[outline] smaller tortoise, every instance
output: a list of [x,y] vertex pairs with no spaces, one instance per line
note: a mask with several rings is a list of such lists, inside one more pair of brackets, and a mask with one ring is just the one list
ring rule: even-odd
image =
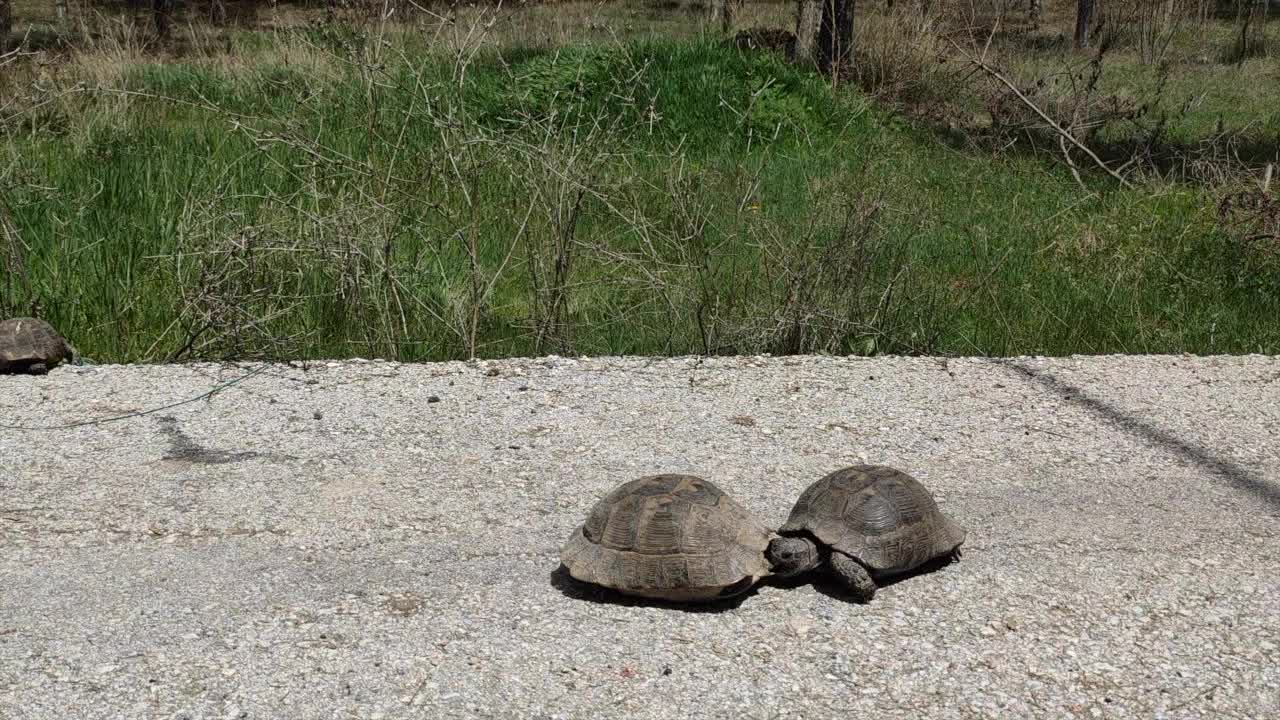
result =
[[561,550],[561,562],[573,578],[631,595],[680,602],[708,602],[742,594],[772,571],[764,553],[776,536],[739,503],[706,479],[688,475],[665,474],[640,478],[621,485],[597,503],[584,524],[575,530]]
[[42,320],[26,317],[19,317],[0,322],[0,373],[15,373],[44,374],[60,363],[73,361],[76,353],[69,343],[51,326]]
[[785,524],[778,530],[782,537],[771,549],[777,575],[790,576],[825,565],[858,600],[865,602],[874,596],[878,579],[909,572],[934,559],[947,556],[957,559],[967,532],[941,513],[928,490],[908,474],[887,466],[857,465],[832,472],[809,487],[799,498]]

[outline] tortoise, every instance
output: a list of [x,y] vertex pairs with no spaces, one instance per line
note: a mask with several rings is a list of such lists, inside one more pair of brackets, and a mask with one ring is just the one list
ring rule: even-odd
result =
[[639,478],[620,485],[596,504],[584,524],[575,530],[561,550],[561,562],[573,578],[634,596],[680,602],[708,602],[732,597],[748,591],[759,580],[771,574],[771,564],[766,557],[767,547],[778,537],[753,516],[751,512],[711,482],[693,475],[662,474]]
[[72,362],[75,357],[75,350],[55,329],[46,322],[35,318],[19,317],[0,322],[0,373],[17,373],[44,374],[62,362]]
[[867,602],[875,595],[877,580],[909,572],[939,557],[958,559],[967,532],[942,513],[928,490],[912,476],[891,467],[874,465],[856,465],[832,472],[809,486],[798,499],[771,550],[777,575],[787,577],[825,565],[857,601]]

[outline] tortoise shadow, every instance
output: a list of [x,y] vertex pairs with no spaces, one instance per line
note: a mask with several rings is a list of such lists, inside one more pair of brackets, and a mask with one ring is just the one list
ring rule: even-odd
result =
[[776,576],[770,576],[762,580],[758,585],[791,591],[806,585],[816,584],[829,578],[821,569],[788,577]]
[[[781,581],[790,584],[774,586],[793,588],[808,583],[812,584],[816,591],[828,597],[853,604],[863,605],[875,602],[875,597],[868,601],[860,601],[852,597],[842,585],[829,572],[818,571],[813,575],[803,575],[799,577]],[[919,576],[943,570],[959,560],[948,556],[943,556],[929,561],[909,571],[875,579],[877,594],[887,588]]]
[[744,601],[758,593],[758,584],[741,593],[711,602],[685,603],[628,595],[611,589],[580,581],[572,577],[565,565],[561,564],[550,573],[550,585],[568,598],[604,605],[613,605],[625,607],[648,607],[673,610],[695,614],[716,614],[731,611],[738,608]]

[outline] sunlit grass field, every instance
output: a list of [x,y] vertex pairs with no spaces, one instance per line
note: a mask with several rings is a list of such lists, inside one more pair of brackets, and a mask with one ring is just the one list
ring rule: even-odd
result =
[[[1280,244],[1254,241],[1222,221],[1218,202],[1227,188],[1142,176],[1126,187],[1080,162],[1079,180],[1059,157],[948,141],[851,82],[834,89],[813,71],[766,52],[740,50],[703,25],[649,7],[598,15],[590,7],[523,25],[480,11],[445,24],[263,22],[254,28],[188,29],[181,53],[160,53],[129,33],[103,34],[86,49],[18,59],[0,82],[1,309],[8,314],[39,312],[97,361],[151,361],[200,357],[389,357],[412,360],[536,354],[835,353],[1039,354],[1139,352],[1277,352],[1280,348]],[[1183,112],[1178,132],[1192,142],[1246,116],[1264,145],[1276,108],[1245,99],[1226,121]],[[780,5],[759,10],[760,22],[786,17]],[[1147,72],[1139,61],[1107,80]]]

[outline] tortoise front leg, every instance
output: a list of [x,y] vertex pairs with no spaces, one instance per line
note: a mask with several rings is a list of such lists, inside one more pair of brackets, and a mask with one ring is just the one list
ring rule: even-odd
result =
[[841,553],[832,551],[829,560],[830,567],[833,573],[853,598],[859,602],[868,602],[874,597],[876,586],[873,580],[865,568],[853,559]]
[[27,370],[28,373],[34,375],[44,375],[48,373],[48,367],[46,363],[42,362],[38,362],[28,365]]

